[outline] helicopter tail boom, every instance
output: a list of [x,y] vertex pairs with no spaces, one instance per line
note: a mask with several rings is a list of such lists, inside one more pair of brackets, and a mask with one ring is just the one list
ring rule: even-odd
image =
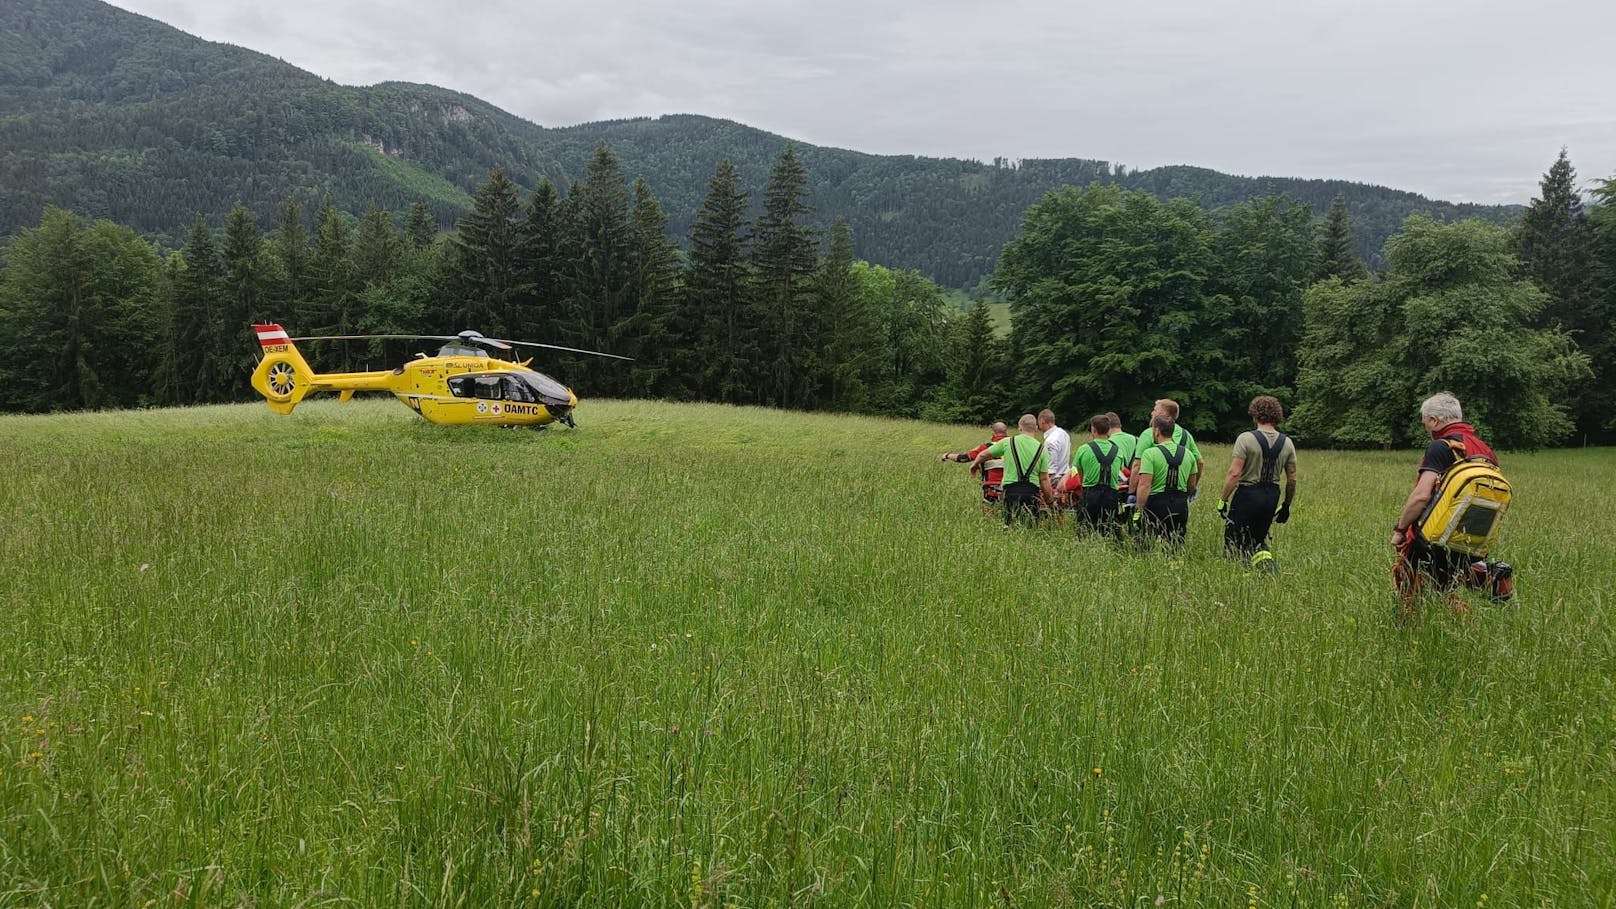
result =
[[271,411],[288,415],[308,394],[319,391],[336,391],[341,393],[341,400],[346,401],[357,391],[389,391],[389,380],[394,374],[386,371],[351,373],[315,373],[281,325],[270,323],[253,326],[264,356],[252,376],[252,387],[265,398]]

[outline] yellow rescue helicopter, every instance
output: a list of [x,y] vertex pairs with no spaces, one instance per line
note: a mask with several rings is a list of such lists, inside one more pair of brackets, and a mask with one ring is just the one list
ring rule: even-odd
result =
[[[470,330],[454,335],[355,335],[293,338],[278,324],[253,325],[263,356],[252,377],[252,385],[275,413],[290,414],[299,402],[313,392],[336,391],[344,402],[360,391],[387,392],[434,424],[542,427],[557,420],[572,427],[577,398],[570,388],[529,366],[531,360],[516,362],[497,358],[489,350],[507,351],[519,346],[541,348],[626,360],[631,358],[555,345],[489,338]],[[364,340],[374,339],[436,340],[444,342],[435,356],[420,355],[393,370],[323,374],[314,372],[295,346],[297,341]]]

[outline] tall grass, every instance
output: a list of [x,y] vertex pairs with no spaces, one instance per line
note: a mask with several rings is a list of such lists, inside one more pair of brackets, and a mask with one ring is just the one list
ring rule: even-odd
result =
[[1277,531],[1278,574],[1256,575],[1224,560],[1208,497],[1198,502],[1182,555],[1131,555],[1065,530],[1007,531],[980,514],[963,468],[934,459],[975,440],[975,431],[916,423],[726,408],[585,401],[575,433],[435,428],[390,402],[308,403],[286,419],[255,406],[0,420],[0,516],[7,546],[0,581],[0,905],[867,906],[1607,906],[1616,901],[1616,640],[1607,621],[1616,562],[1616,456],[1579,450],[1505,457],[1519,493],[1500,556],[1517,566],[1518,601],[1459,621],[1435,605],[1413,628],[1393,624],[1386,533],[1412,479],[1416,453],[1304,453],[1295,519]]

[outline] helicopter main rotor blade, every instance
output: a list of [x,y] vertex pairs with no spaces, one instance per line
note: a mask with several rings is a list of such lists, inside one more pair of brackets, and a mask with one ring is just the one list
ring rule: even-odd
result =
[[374,334],[370,335],[307,336],[288,338],[291,341],[360,340],[426,340],[455,341],[486,346],[502,350],[510,350],[514,346],[542,348],[629,361],[633,358],[596,351],[535,342],[519,341],[491,338],[480,335],[424,335],[402,334]]
[[456,341],[482,345],[502,350],[511,350],[511,345],[498,339],[489,338],[479,335],[470,336],[464,335],[420,335],[398,334],[375,334],[368,335],[312,336],[290,338],[291,341],[356,340],[423,340]]
[[308,336],[288,338],[292,341],[352,340],[390,339],[399,340],[442,340],[446,341],[459,340],[458,336],[432,335],[393,334],[377,334],[373,335]]
[[[602,352],[543,343],[511,340],[501,340],[501,343],[518,346],[549,349],[596,356],[628,361],[633,361],[634,358]],[[491,341],[496,339],[483,339]]]

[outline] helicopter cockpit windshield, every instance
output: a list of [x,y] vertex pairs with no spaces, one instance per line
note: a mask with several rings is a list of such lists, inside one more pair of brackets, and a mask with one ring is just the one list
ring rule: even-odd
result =
[[449,379],[450,390],[455,397],[543,404],[552,409],[572,405],[572,396],[568,389],[550,377],[532,370],[513,370],[490,374],[486,373],[455,376]]
[[525,370],[511,374],[511,377],[519,377],[526,385],[539,403],[562,405],[570,404],[572,400],[571,392],[559,382],[545,374],[530,370]]

